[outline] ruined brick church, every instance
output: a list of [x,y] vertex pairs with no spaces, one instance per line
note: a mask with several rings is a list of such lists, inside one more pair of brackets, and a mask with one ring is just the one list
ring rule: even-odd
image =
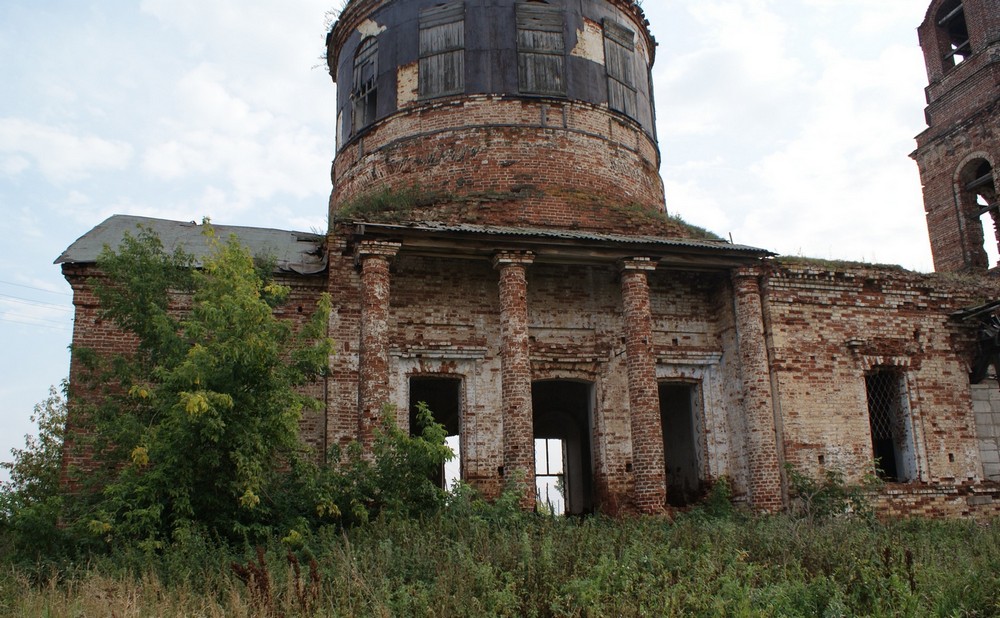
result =
[[[656,46],[635,0],[350,0],[327,38],[328,66],[337,86],[336,143],[328,235],[217,226],[276,259],[279,279],[293,288],[292,300],[278,311],[292,321],[310,313],[321,290],[334,298],[328,334],[338,344],[327,379],[310,387],[327,408],[302,420],[302,437],[319,452],[357,440],[369,448],[383,408],[392,403],[400,427],[412,427],[415,402],[426,401],[453,438],[459,478],[492,497],[511,479],[526,480],[525,507],[535,504],[534,479],[559,479],[566,513],[654,512],[691,503],[714,481],[727,478],[738,500],[757,510],[779,510],[789,501],[784,463],[814,475],[836,468],[856,480],[875,466],[886,483],[879,505],[889,514],[1000,515],[1000,391],[997,384],[1000,282],[990,271],[983,245],[1000,240],[995,164],[1000,156],[1000,11],[995,0],[933,0],[918,33],[928,69],[927,128],[916,140],[936,275],[889,267],[780,258],[766,250],[725,242],[668,216],[665,210],[650,77]],[[141,223],[159,232],[166,245],[203,253],[198,225],[115,215],[79,239],[59,259],[77,305],[73,345],[110,352],[122,348],[122,337],[99,319],[90,281],[99,249]],[[66,454],[67,465],[87,465],[87,453]]]

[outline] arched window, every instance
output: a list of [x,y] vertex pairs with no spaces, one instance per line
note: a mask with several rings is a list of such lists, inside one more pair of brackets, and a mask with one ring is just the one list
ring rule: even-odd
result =
[[963,167],[958,177],[959,193],[962,210],[981,222],[983,231],[985,258],[988,266],[997,266],[1000,259],[1000,202],[997,195],[996,182],[992,165],[985,159],[974,159]]
[[965,17],[964,8],[961,0],[950,0],[942,5],[937,14],[936,19],[940,44],[943,56],[944,69],[947,70],[962,62],[971,52],[968,30]]
[[378,48],[377,40],[373,37],[367,37],[359,46],[355,54],[353,76],[353,87],[351,92],[353,117],[353,132],[355,133],[374,122],[376,116],[378,63],[377,64]]

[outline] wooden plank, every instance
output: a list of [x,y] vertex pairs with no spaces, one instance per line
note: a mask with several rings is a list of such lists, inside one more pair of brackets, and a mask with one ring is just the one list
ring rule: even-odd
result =
[[633,51],[635,47],[634,39],[635,35],[633,31],[613,20],[609,19],[604,19],[604,29],[605,37],[613,41],[631,51]]
[[464,2],[452,2],[443,5],[426,8],[421,11],[419,17],[419,27],[422,29],[428,27],[433,27],[464,20]]
[[517,29],[563,33],[565,20],[562,8],[543,4],[530,3],[518,3],[516,7]]

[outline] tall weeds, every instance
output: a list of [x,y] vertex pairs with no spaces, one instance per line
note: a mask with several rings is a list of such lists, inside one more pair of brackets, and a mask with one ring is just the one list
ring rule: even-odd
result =
[[326,529],[301,537],[294,552],[275,539],[267,548],[232,550],[205,541],[167,549],[155,557],[134,552],[96,558],[85,568],[63,569],[40,581],[10,566],[0,573],[0,616],[23,616],[379,616],[983,616],[1000,614],[1000,528],[968,522],[911,521],[880,524],[845,518],[811,522],[782,516],[769,517],[685,515],[672,522],[656,519],[612,520],[599,517],[575,519],[484,513],[477,516],[447,512],[421,519],[380,518],[351,530]]

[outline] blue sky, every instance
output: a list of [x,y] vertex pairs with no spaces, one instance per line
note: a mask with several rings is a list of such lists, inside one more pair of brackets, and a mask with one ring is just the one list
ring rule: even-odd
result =
[[[94,0],[8,0],[0,4],[0,213],[0,460],[23,442],[33,405],[67,374],[72,318],[70,290],[53,261],[72,241],[114,212],[186,220],[209,216],[218,223],[323,231],[333,150],[335,88],[322,65],[325,25],[340,0]],[[787,254],[893,263],[926,272],[931,266],[916,165],[906,156],[915,148],[913,137],[923,129],[923,89],[926,79],[915,30],[923,18],[928,0],[646,0],[644,6],[658,44],[654,81],[668,210],[740,242]]]

